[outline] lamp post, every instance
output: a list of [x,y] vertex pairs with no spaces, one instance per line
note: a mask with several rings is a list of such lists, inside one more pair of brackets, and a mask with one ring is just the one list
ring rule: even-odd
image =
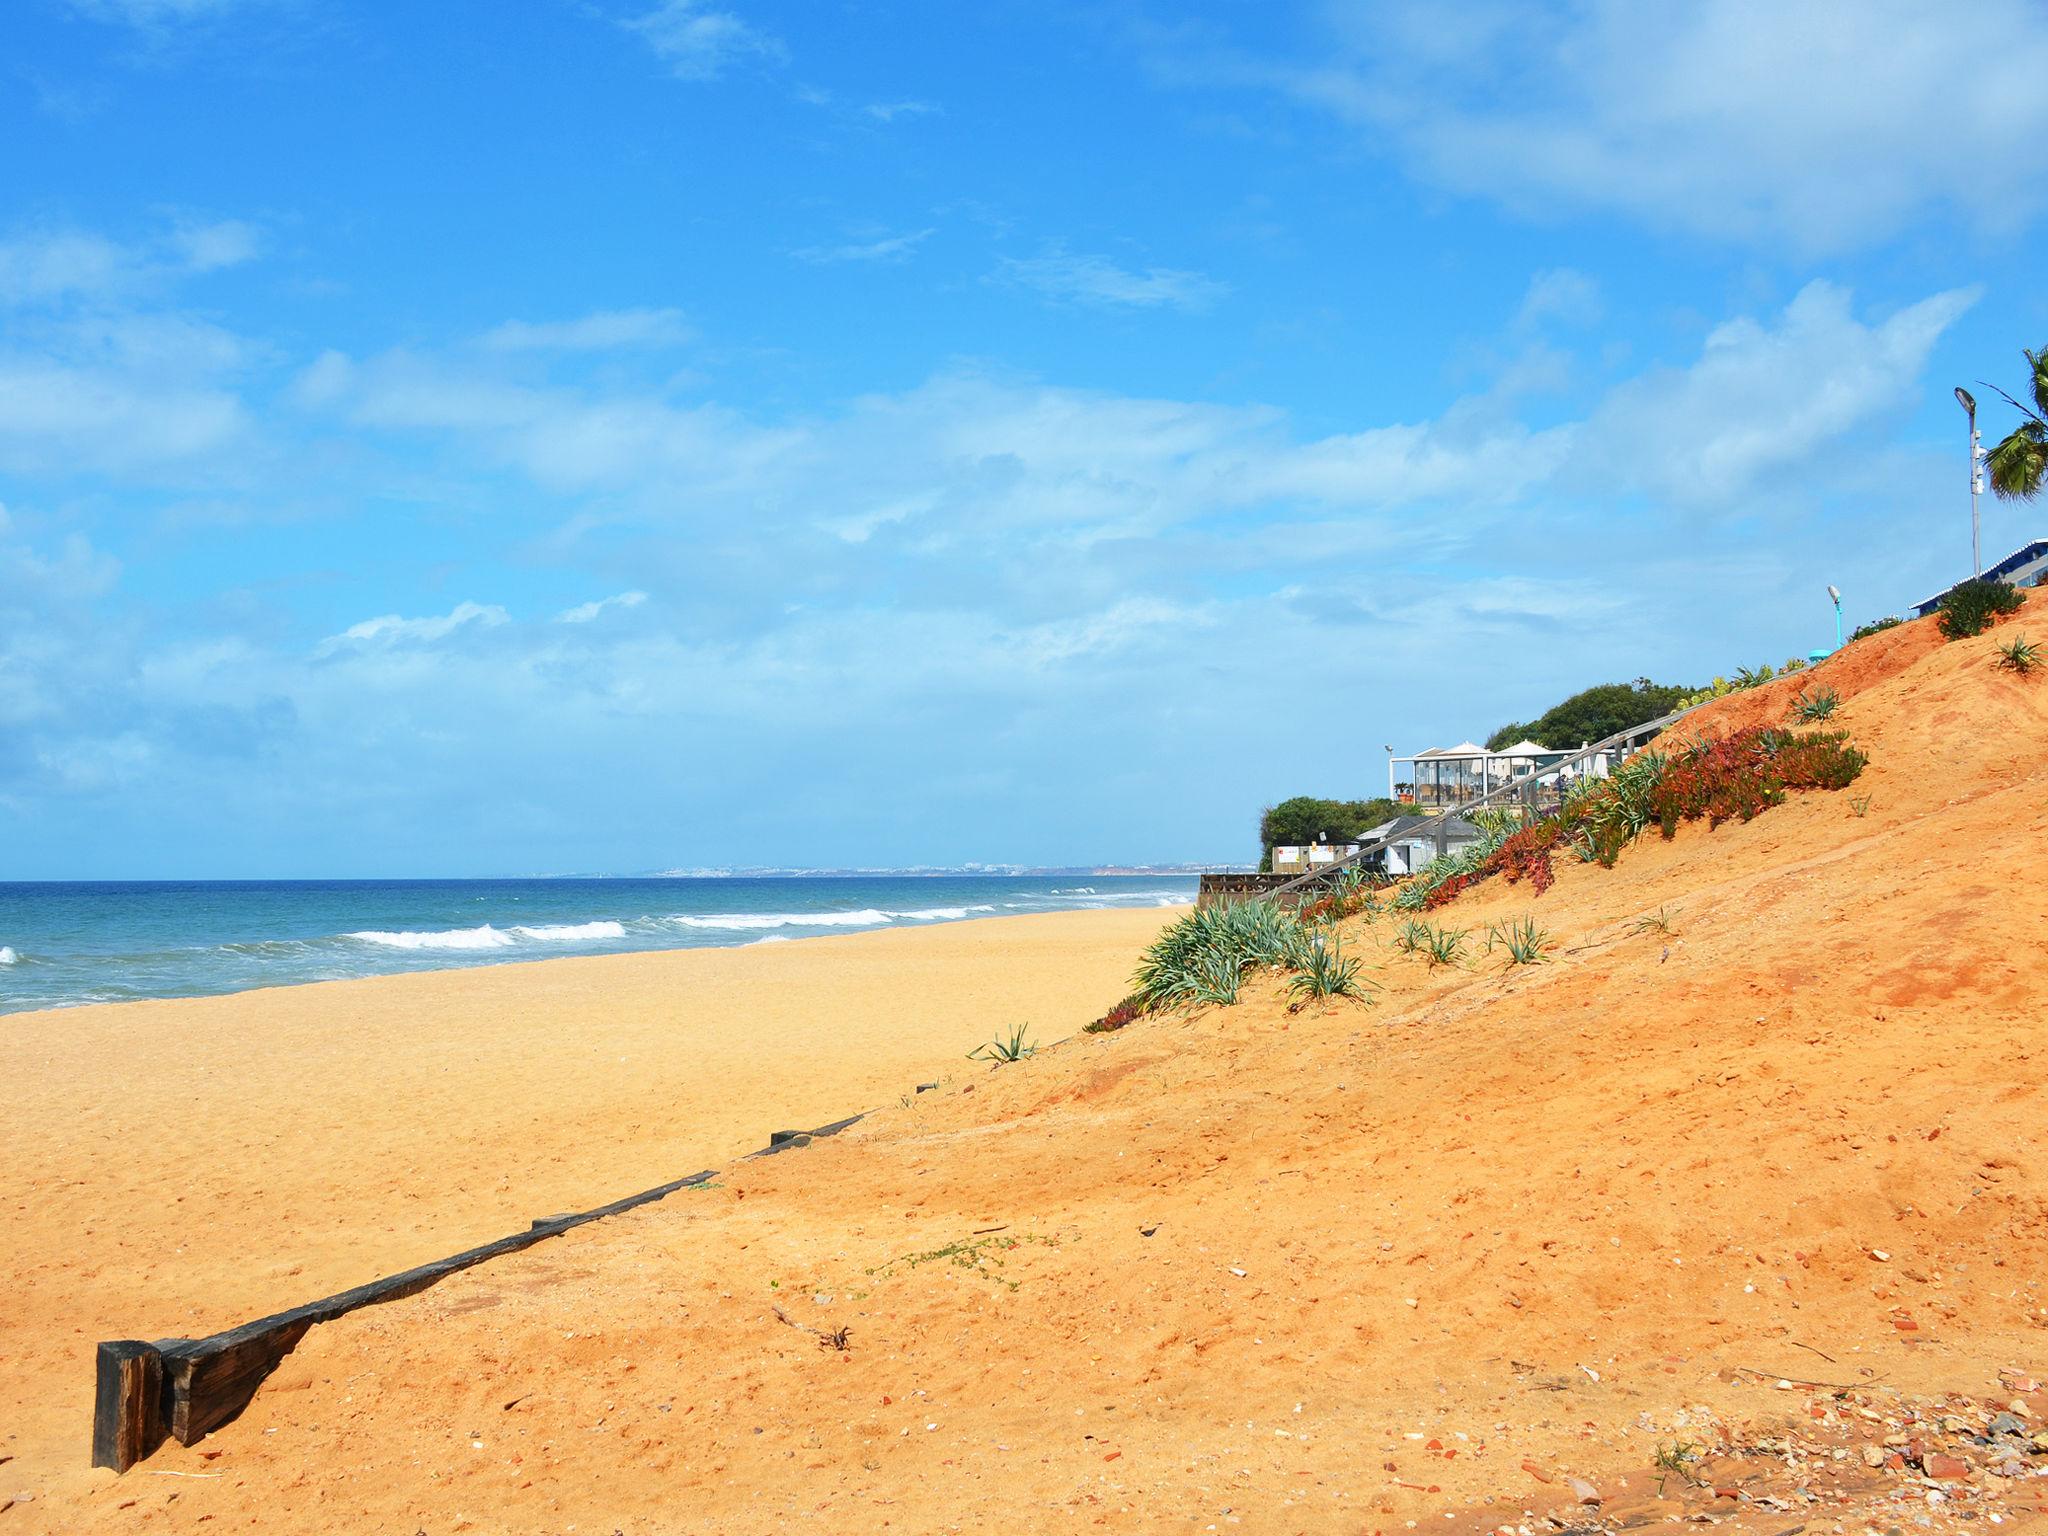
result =
[[1389,800],[1393,801],[1396,797],[1393,764],[1394,747],[1390,744],[1385,744],[1384,749],[1388,758],[1388,765]]
[[1834,607],[1837,632],[1837,641],[1836,650],[1840,650],[1843,644],[1842,594],[1836,586],[1829,584],[1827,590]]
[[1954,391],[1957,401],[1966,411],[1969,423],[1970,453],[1970,476],[1972,523],[1973,574],[1980,577],[1982,572],[1979,529],[1979,498],[1982,487],[1981,465],[1983,457],[1976,420],[1976,403],[1972,395],[1959,385]]

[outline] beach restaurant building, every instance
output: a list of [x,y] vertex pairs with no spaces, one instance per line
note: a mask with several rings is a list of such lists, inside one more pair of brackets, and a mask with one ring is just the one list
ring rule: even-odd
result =
[[1508,785],[1523,785],[1529,801],[1541,807],[1555,806],[1573,775],[1607,776],[1618,753],[1603,752],[1567,771],[1562,765],[1578,753],[1574,750],[1551,749],[1527,740],[1493,751],[1470,742],[1390,759],[1390,796],[1403,806],[1428,814],[1456,810]]

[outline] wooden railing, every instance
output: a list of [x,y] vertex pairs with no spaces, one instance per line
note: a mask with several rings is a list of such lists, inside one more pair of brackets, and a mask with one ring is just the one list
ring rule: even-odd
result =
[[[1312,871],[1267,892],[1265,899],[1298,902],[1304,894],[1331,882],[1342,870],[1362,868],[1362,862],[1395,842],[1407,840],[1428,829],[1413,828],[1362,844],[1353,854]],[[1582,748],[1543,770],[1544,774],[1558,774],[1572,770],[1604,754],[1629,752],[1691,711],[1681,709],[1623,731]],[[1516,802],[1532,804],[1540,776],[1533,772],[1499,786],[1476,799],[1439,815],[1469,816],[1475,811]],[[1441,856],[1448,851],[1447,827],[1436,828],[1437,853]]]

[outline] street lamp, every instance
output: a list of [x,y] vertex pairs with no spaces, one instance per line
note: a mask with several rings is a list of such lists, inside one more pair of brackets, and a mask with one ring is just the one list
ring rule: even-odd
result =
[[1834,606],[1837,631],[1837,650],[1841,649],[1843,641],[1842,604],[1842,594],[1836,586],[1829,584],[1827,590]]
[[1394,747],[1390,744],[1385,744],[1384,749],[1388,758],[1388,765],[1389,801],[1395,800],[1395,788],[1393,764]]
[[1983,457],[1976,420],[1976,403],[1972,395],[1959,385],[1954,391],[1957,401],[1966,411],[1969,423],[1970,449],[1970,477],[1972,520],[1973,573],[1980,578],[1982,573],[1979,530],[1979,498],[1982,488],[1981,464]]

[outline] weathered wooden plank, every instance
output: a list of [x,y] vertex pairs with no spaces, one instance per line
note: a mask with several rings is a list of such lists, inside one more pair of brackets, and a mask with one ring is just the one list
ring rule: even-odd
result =
[[[148,1443],[117,1468],[123,1470],[153,1450],[166,1433],[187,1446],[240,1415],[260,1385],[313,1327],[364,1307],[413,1296],[451,1274],[526,1248],[571,1229],[663,1199],[671,1193],[715,1179],[716,1170],[705,1170],[589,1210],[535,1220],[526,1231],[198,1340],[170,1339],[151,1345],[122,1340],[102,1344],[94,1436],[95,1465],[116,1465],[116,1460],[101,1461],[103,1432],[107,1437],[106,1455],[117,1459],[128,1445]],[[788,1133],[792,1138],[752,1156],[839,1132],[863,1117],[854,1115],[813,1132]],[[148,1407],[131,1413],[120,1407],[131,1391],[142,1391]],[[130,1379],[135,1372],[152,1372],[146,1385]],[[143,1424],[140,1440],[129,1425]]]
[[162,1360],[156,1346],[138,1340],[122,1340],[99,1343],[97,1353],[92,1465],[122,1472],[150,1454],[161,1442],[164,1432],[161,1414]]

